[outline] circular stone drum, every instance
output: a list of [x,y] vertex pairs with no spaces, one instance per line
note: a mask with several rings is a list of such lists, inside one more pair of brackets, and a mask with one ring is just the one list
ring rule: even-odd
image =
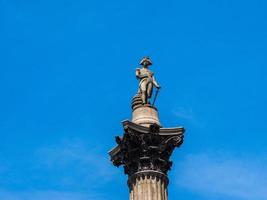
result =
[[132,113],[132,122],[136,123],[137,124],[149,127],[152,124],[156,124],[160,126],[161,126],[159,121],[158,112],[156,108],[152,106],[148,105],[143,105],[134,109]]

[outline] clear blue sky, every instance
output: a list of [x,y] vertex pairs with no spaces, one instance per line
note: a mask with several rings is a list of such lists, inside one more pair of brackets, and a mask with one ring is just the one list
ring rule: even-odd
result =
[[267,122],[266,118],[267,108],[267,2],[263,0],[225,0],[181,1],[137,0],[133,1],[117,0],[112,1],[90,0],[0,0],[0,200],[109,200],[128,199],[127,179],[121,168],[117,169],[110,164],[107,152],[115,145],[114,136],[122,134],[121,121],[131,117],[130,102],[137,89],[137,82],[134,71],[143,55],[149,55],[154,63],[152,68],[162,88],[157,104],[162,124],[166,127],[175,126],[184,126],[187,130],[184,145],[173,154],[174,165],[170,174],[169,200],[267,200],[267,164]]

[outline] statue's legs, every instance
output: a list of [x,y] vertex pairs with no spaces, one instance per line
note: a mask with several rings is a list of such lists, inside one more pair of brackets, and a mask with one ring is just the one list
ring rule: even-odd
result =
[[141,93],[141,97],[143,104],[146,104],[147,103],[147,99],[146,94],[144,91]]
[[150,99],[152,95],[153,87],[153,85],[150,81],[147,85],[147,95],[148,99]]
[[139,87],[138,94],[141,98],[142,102],[142,104],[146,104],[146,91],[142,90],[141,91],[141,87],[140,89]]
[[139,89],[138,92],[141,96],[142,102],[144,104],[148,104],[150,103],[149,100],[151,98],[153,90],[153,83],[147,79],[143,79],[140,83],[139,85]]
[[143,104],[147,104],[148,100],[147,91],[148,86],[148,82],[147,79],[144,79],[140,82],[139,89],[141,96],[142,102]]
[[146,103],[149,104],[150,104],[150,101],[149,101],[152,95],[153,88],[153,84],[150,82],[147,83],[146,94]]
[[146,104],[146,102],[147,96],[146,98],[147,94],[146,96],[146,90],[143,88],[146,88],[141,86],[143,85],[140,85],[138,91],[139,96],[141,97],[143,105],[144,104]]

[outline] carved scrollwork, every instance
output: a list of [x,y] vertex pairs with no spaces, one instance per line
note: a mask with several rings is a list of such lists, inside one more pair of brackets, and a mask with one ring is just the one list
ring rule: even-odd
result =
[[169,159],[174,149],[182,144],[183,138],[184,129],[182,128],[165,129],[161,128],[157,125],[151,125],[149,128],[138,125],[128,121],[124,122],[124,133],[123,137],[116,137],[116,141],[118,146],[113,149],[109,152],[112,161],[115,166],[124,166],[125,174],[129,175],[129,177],[141,171],[148,170],[156,171],[160,173],[167,174],[168,170],[170,170],[172,163]]

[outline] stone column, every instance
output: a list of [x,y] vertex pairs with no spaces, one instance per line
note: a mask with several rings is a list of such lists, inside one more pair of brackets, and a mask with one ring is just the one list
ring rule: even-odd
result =
[[115,166],[120,166],[121,164],[124,168],[124,172],[128,175],[128,184],[130,192],[130,200],[168,200],[167,192],[168,180],[167,174],[172,165],[170,158],[174,149],[182,144],[183,138],[184,128],[180,127],[174,128],[162,128],[158,118],[158,113],[155,107],[148,105],[139,105],[133,104],[133,116],[132,121],[123,121],[124,132],[123,137],[116,136],[117,146],[109,152],[112,161]]
[[155,171],[149,170],[147,171],[142,171],[135,174],[130,177],[129,176],[128,184],[130,191],[130,200],[168,200],[167,191],[168,180],[167,176],[161,173]]

